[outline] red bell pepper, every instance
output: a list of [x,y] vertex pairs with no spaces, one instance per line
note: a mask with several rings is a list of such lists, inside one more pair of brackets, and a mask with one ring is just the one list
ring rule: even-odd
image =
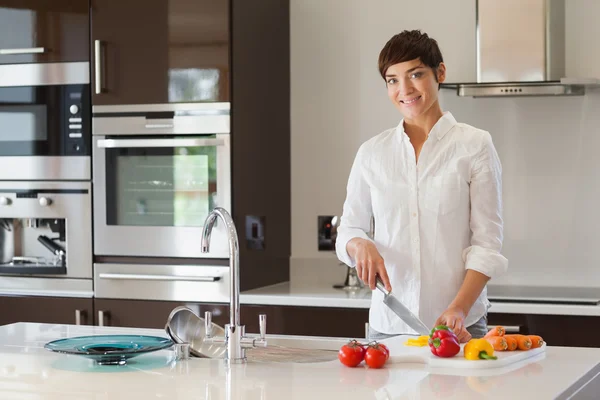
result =
[[452,357],[460,352],[460,346],[458,340],[456,336],[451,330],[440,329],[433,332],[428,342],[432,353],[437,356],[442,357]]

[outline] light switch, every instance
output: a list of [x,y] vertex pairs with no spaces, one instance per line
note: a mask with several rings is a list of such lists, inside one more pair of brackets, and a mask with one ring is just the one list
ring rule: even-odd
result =
[[262,216],[258,216],[248,215],[245,221],[245,228],[246,246],[248,249],[259,250],[264,250],[266,246],[265,239],[266,217]]
[[336,216],[318,216],[318,228],[317,232],[318,240],[318,251],[335,251],[335,243],[337,236],[337,227],[339,223],[340,218]]

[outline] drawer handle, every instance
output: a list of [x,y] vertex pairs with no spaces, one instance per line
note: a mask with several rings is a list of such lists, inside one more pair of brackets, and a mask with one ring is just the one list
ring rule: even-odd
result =
[[170,129],[174,128],[174,124],[172,123],[146,123],[145,126],[146,129]]
[[46,49],[43,47],[37,47],[35,48],[22,48],[4,49],[0,49],[0,55],[5,55],[26,54],[41,54],[46,52]]
[[160,281],[183,281],[206,282],[215,282],[220,280],[222,278],[219,276],[187,276],[165,275],[157,275],[135,274],[106,273],[105,273],[100,273],[99,277],[103,279],[128,280],[137,280]]
[[504,325],[498,324],[500,325],[487,325],[487,329],[488,331],[493,328],[497,326],[502,326],[507,334],[518,334],[521,330],[521,326],[519,325]]
[[109,313],[102,310],[99,310],[98,313],[98,326],[102,326],[100,327],[106,326],[105,323],[105,317],[109,317]]

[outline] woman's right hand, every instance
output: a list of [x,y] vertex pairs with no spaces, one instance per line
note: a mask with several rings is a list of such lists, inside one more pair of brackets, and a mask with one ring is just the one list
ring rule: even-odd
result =
[[348,242],[347,247],[348,254],[355,260],[357,273],[358,277],[372,289],[370,290],[375,290],[376,286],[376,277],[379,275],[387,291],[391,291],[391,287],[383,259],[376,247],[374,243],[368,240],[360,238],[354,238]]

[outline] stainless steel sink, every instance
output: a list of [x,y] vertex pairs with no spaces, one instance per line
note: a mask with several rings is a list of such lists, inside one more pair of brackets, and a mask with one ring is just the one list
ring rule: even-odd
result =
[[246,354],[248,363],[315,363],[332,361],[337,359],[337,351],[325,350],[317,350],[299,349],[274,346],[268,346],[265,348],[258,348],[249,350]]
[[[338,350],[348,340],[341,338],[292,336],[278,335],[267,335],[267,347],[251,349],[247,352],[247,356],[248,362],[268,362],[291,363],[308,363],[329,362],[337,359]],[[247,335],[251,337],[254,335]]]
[[[267,347],[256,347],[248,348],[246,352],[247,362],[307,363],[328,362],[337,359],[337,354],[341,346],[349,341],[345,338],[318,337],[312,336],[266,335]],[[191,355],[202,358],[225,358],[226,347],[216,344],[207,343],[205,339],[205,320],[197,316],[192,310],[182,306],[174,309],[168,318],[165,330],[176,343],[189,343]],[[243,338],[251,343],[255,340],[262,340],[259,334],[246,334]],[[224,329],[213,323],[211,328],[213,332],[224,334]]]

